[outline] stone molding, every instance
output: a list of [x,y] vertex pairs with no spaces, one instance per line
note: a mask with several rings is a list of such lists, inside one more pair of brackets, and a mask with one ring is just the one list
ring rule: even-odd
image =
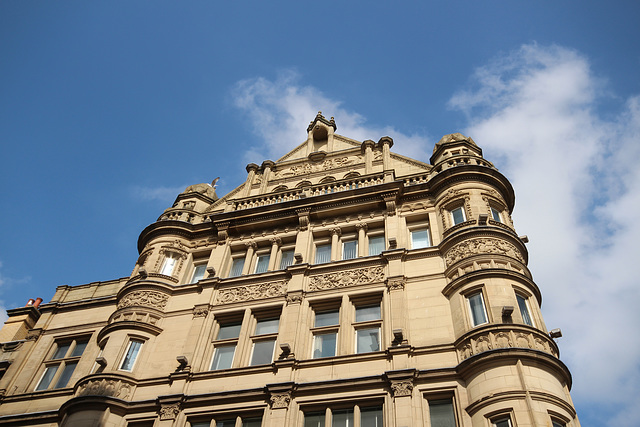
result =
[[115,375],[110,375],[104,378],[104,376],[89,378],[78,383],[75,394],[77,396],[107,396],[127,400],[131,398],[135,387],[135,382]]
[[466,334],[457,341],[455,345],[459,356],[460,361],[464,360],[470,357],[483,352],[496,349],[511,348],[520,348],[538,350],[552,355],[558,358],[558,349],[554,342],[546,335],[536,329],[522,325],[504,324],[499,324],[481,328]]
[[507,256],[517,260],[524,264],[525,260],[520,251],[515,245],[504,240],[496,238],[476,238],[463,241],[455,245],[445,253],[445,264],[448,267],[463,259],[474,255],[485,254],[497,254]]
[[224,304],[248,301],[274,297],[285,296],[288,284],[288,280],[284,280],[280,281],[277,281],[254,285],[249,285],[223,289],[220,289],[216,299],[217,303]]
[[380,266],[374,266],[342,271],[322,274],[310,277],[309,284],[309,290],[313,291],[329,289],[381,282],[384,280],[384,267]]
[[165,307],[169,297],[168,295],[157,291],[140,290],[129,293],[122,297],[118,303],[117,308],[120,309],[132,306],[138,306],[154,308],[163,311]]

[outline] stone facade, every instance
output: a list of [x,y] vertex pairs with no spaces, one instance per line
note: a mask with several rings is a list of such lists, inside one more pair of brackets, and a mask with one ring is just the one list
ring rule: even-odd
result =
[[540,314],[541,295],[527,267],[526,238],[517,235],[510,216],[515,202],[511,183],[487,160],[473,140],[460,134],[445,135],[437,144],[428,163],[394,154],[392,138],[360,142],[335,134],[336,122],[319,114],[308,127],[308,140],[278,160],[247,165],[247,181],[220,199],[210,184],[191,185],[155,222],[143,230],[137,243],[140,255],[130,276],[114,281],[59,287],[51,301],[38,307],[10,310],[0,346],[0,424],[20,426],[229,426],[425,426],[580,426],[570,396],[571,376]]

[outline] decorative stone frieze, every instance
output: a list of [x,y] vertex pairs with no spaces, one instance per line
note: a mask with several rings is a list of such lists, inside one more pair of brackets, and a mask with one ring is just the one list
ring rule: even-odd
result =
[[374,266],[355,269],[316,275],[311,277],[309,281],[309,289],[312,291],[352,286],[380,282],[384,281],[384,268],[381,266]]
[[480,353],[491,350],[503,348],[516,348],[533,349],[545,352],[557,357],[558,355],[557,347],[548,336],[539,331],[524,327],[500,325],[493,325],[486,328],[471,332],[461,338],[456,344],[456,348],[461,361]]
[[132,310],[127,308],[126,310],[122,311],[119,310],[113,314],[110,320],[110,323],[125,321],[132,321],[148,323],[148,324],[155,325],[158,323],[161,318],[160,314],[148,312],[147,310],[141,309]]
[[126,400],[131,398],[133,390],[135,386],[133,382],[126,381],[120,378],[92,378],[78,386],[76,392],[76,396],[108,396]]
[[162,405],[159,411],[160,420],[175,420],[180,411],[180,407],[179,403],[172,403],[174,404]]
[[134,291],[125,295],[118,303],[118,309],[133,306],[151,307],[160,310],[164,310],[169,296],[166,294],[160,292],[147,290],[140,290],[138,291]]
[[276,281],[262,284],[241,286],[230,288],[220,289],[217,298],[217,303],[224,304],[261,299],[281,296],[285,296],[288,283],[288,279],[281,281]]
[[513,244],[503,240],[494,238],[477,238],[463,241],[455,245],[445,253],[445,262],[448,267],[457,262],[467,257],[480,254],[496,254],[508,256],[524,263],[524,258],[518,248]]

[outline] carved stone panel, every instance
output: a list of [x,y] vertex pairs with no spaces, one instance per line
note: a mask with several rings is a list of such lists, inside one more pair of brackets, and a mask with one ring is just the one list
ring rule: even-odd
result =
[[272,393],[270,396],[270,401],[272,409],[284,408],[288,407],[291,400],[291,391],[281,393]]
[[218,303],[223,304],[261,299],[281,296],[285,296],[288,283],[288,280],[284,280],[260,284],[234,287],[232,288],[220,289],[217,298]]
[[390,385],[393,392],[394,397],[405,396],[411,396],[413,388],[413,382],[410,380],[403,380],[399,381],[392,381]]
[[180,404],[176,403],[174,404],[164,405],[159,409],[160,420],[174,420],[177,416],[180,411],[179,405]]
[[140,290],[138,291],[134,291],[125,295],[118,303],[118,309],[131,306],[136,306],[149,307],[161,310],[165,308],[169,295],[160,292],[147,290]]
[[130,399],[134,386],[133,384],[118,379],[106,378],[97,378],[82,384],[78,387],[76,396],[107,396],[114,397],[125,400]]
[[343,271],[322,274],[310,277],[309,288],[312,291],[328,289],[380,282],[384,281],[384,268],[381,266],[367,267]]
[[513,244],[503,240],[494,238],[478,238],[463,241],[453,246],[445,255],[445,260],[447,267],[467,257],[480,254],[496,254],[508,256],[524,263],[524,259],[518,248]]

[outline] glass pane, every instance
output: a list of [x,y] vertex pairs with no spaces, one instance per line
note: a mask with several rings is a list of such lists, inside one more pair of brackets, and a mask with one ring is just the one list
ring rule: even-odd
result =
[[320,312],[315,314],[315,322],[314,326],[317,327],[337,325],[339,322],[339,310],[335,310],[333,311]]
[[232,364],[236,346],[234,343],[234,345],[224,346],[219,346],[215,348],[214,352],[214,356],[211,367],[212,370],[228,369],[232,367]]
[[217,338],[218,340],[235,338],[239,338],[239,333],[241,329],[241,322],[233,322],[235,323],[222,324],[218,332]]
[[162,267],[161,274],[169,276],[172,274],[176,262],[175,258],[171,256],[167,256],[164,261]]
[[385,243],[384,236],[376,236],[372,237],[369,237],[369,250],[368,255],[379,255],[385,248]]
[[561,422],[554,420],[552,420],[552,427],[565,427],[565,424]]
[[262,425],[262,421],[261,417],[253,417],[251,418],[242,418],[242,427],[259,427]]
[[531,318],[529,312],[526,299],[520,295],[516,295],[518,304],[521,314],[524,323],[530,326],[533,326]]
[[83,353],[88,343],[88,340],[84,340],[82,341],[76,341],[76,344],[73,351],[72,352],[69,357],[74,357],[81,356]]
[[275,318],[271,319],[262,319],[257,322],[255,331],[255,335],[261,335],[266,334],[277,333],[279,324],[279,318]]
[[471,310],[472,315],[473,327],[481,324],[487,323],[486,313],[484,307],[483,299],[481,293],[477,293],[469,297],[469,302]]
[[57,359],[64,358],[69,349],[71,345],[71,342],[66,343],[58,344],[58,347],[51,359]]
[[360,412],[361,414],[360,418],[361,420],[360,425],[363,427],[383,427],[383,418],[382,407],[370,407],[368,408],[361,408]]
[[492,217],[494,221],[501,222],[501,219],[499,211],[495,209],[492,206],[491,211]]
[[428,402],[431,422],[431,427],[456,427],[453,403],[451,399],[444,400],[436,400]]
[[270,259],[270,255],[259,255],[257,259],[255,273],[263,273],[267,271],[268,269]]
[[369,321],[374,320],[378,320],[381,318],[380,305],[376,305],[372,306],[356,307],[356,322]]
[[346,410],[337,410],[333,411],[332,416],[332,427],[353,427],[354,423],[354,416],[353,409],[348,409]]
[[142,343],[142,341],[132,340],[129,345],[125,358],[124,358],[120,368],[122,370],[131,371],[136,359]]
[[236,420],[234,419],[226,419],[224,420],[216,420],[215,426],[218,427],[235,427]]
[[294,251],[292,250],[286,250],[288,251],[283,251],[282,254],[280,265],[279,269],[284,269],[292,265],[293,264],[294,256]]
[[496,427],[511,427],[511,424],[510,419],[508,416],[507,418],[503,418],[493,421],[493,425]]
[[465,221],[464,216],[463,209],[460,207],[461,208],[457,208],[452,211],[451,211],[453,218],[454,226]]
[[72,362],[66,364],[54,388],[58,389],[59,388],[63,388],[67,386],[67,384],[77,365],[77,362]]
[[319,334],[314,336],[314,345],[313,358],[331,357],[335,356],[336,342],[336,333],[328,333],[326,334]]
[[200,422],[192,423],[194,422],[189,423],[190,427],[210,427],[211,423],[208,421],[204,422]]
[[325,245],[320,245],[316,246],[315,263],[317,264],[330,262],[331,258],[331,247],[330,243]]
[[304,418],[304,427],[325,427],[325,412],[317,412],[313,413],[305,413]]
[[56,366],[51,366],[47,368],[42,378],[37,386],[35,390],[37,391],[42,390],[46,390],[49,386],[50,385],[52,380],[56,373],[59,365],[54,365]]
[[245,259],[243,258],[234,258],[232,262],[231,272],[230,273],[229,277],[236,277],[241,275],[243,270]]
[[195,267],[191,283],[195,283],[200,280],[203,279],[206,271],[206,264],[202,264],[195,266]]
[[264,341],[256,341],[254,344],[253,353],[251,362],[251,366],[266,364],[270,364],[273,359],[275,340],[268,340]]
[[364,353],[368,352],[377,351],[380,349],[379,336],[379,328],[367,328],[365,329],[359,329],[356,331],[357,335],[357,353]]
[[412,245],[412,249],[424,248],[430,246],[429,234],[427,229],[422,229],[420,230],[415,230],[411,232]]
[[349,259],[353,259],[357,257],[357,241],[353,240],[354,241],[347,241],[343,243],[343,259],[345,260]]

